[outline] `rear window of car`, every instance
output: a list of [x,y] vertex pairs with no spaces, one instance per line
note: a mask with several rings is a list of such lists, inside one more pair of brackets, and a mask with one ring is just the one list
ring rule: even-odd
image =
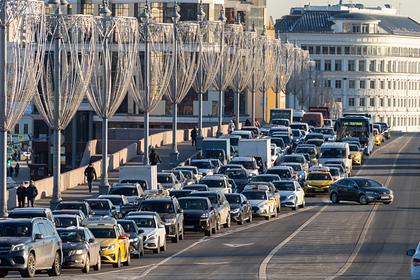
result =
[[252,200],[265,200],[267,199],[267,195],[266,192],[254,191],[249,191],[245,192],[242,192],[242,193],[247,199]]
[[138,196],[138,192],[136,188],[132,187],[119,187],[117,188],[111,188],[111,191],[110,189],[109,194],[114,195],[134,196]]
[[181,208],[185,210],[208,210],[208,206],[207,202],[203,199],[180,199],[179,202]]
[[23,213],[13,212],[8,215],[9,218],[32,218],[41,217],[46,218],[46,214],[43,212],[25,212]]
[[200,180],[200,184],[204,184],[208,186],[208,188],[221,188],[225,187],[224,182],[223,180],[212,180],[208,179],[210,180],[203,179],[205,180]]
[[328,180],[332,180],[332,178],[330,174],[331,173],[310,173],[307,178],[308,181],[315,180],[323,180],[327,181]]
[[142,202],[140,207],[140,211],[148,211],[160,213],[167,213],[165,214],[171,213],[175,213],[174,209],[174,205],[170,202],[160,201],[146,201]]
[[189,195],[192,197],[199,197],[197,196],[202,197],[207,197],[210,201],[213,204],[217,204],[217,195],[215,194],[210,193],[208,194],[200,193],[196,194],[198,193],[193,193]]
[[173,183],[173,179],[171,175],[167,174],[158,174],[157,179],[158,183],[166,184],[169,183]]

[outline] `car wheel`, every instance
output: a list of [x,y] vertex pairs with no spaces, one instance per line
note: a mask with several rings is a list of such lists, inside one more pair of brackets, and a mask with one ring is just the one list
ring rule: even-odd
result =
[[32,278],[35,276],[36,270],[36,259],[34,254],[32,253],[30,253],[28,257],[27,264],[27,266],[25,270],[20,271],[21,276],[27,278]]
[[139,259],[141,256],[141,245],[139,241],[139,244],[137,248],[136,249],[137,253],[135,254],[133,254],[133,256],[135,259]]
[[209,238],[212,234],[212,230],[210,228],[209,230],[205,230],[205,236],[209,236]]
[[94,267],[93,265],[93,268],[95,271],[100,271],[101,269],[101,260],[100,253],[98,253],[97,263]]
[[0,278],[3,278],[7,276],[8,275],[8,271],[6,270],[0,270]]
[[225,225],[224,223],[224,228],[230,228],[231,224],[231,217],[229,212],[228,215]]
[[165,252],[167,248],[166,240],[165,238],[163,246],[161,247],[161,251],[164,252]]
[[277,208],[275,208],[273,217],[275,218],[279,215],[278,214]]
[[214,227],[211,229],[213,234],[216,234],[217,232],[217,227],[215,224]]
[[237,223],[239,225],[243,225],[244,223],[244,219],[243,214],[241,214],[240,219]]
[[298,207],[298,202],[296,198],[295,202],[295,206],[293,207],[292,208],[293,211],[296,211]]
[[61,260],[61,256],[60,252],[57,251],[55,254],[54,261],[51,269],[48,270],[48,275],[51,276],[60,276],[61,272],[61,268],[62,264]]
[[126,253],[127,253],[127,258],[126,263],[125,261],[123,265],[125,266],[129,266],[131,263],[131,254],[129,252],[129,247]]
[[367,205],[369,203],[367,198],[366,195],[363,194],[359,196],[359,203],[362,205]]
[[85,266],[82,270],[83,273],[89,273],[90,271],[90,256],[88,255],[87,254],[85,262]]
[[160,239],[158,239],[157,248],[155,249],[153,249],[153,253],[158,254],[160,253]]
[[179,237],[179,231],[177,227],[175,230],[175,236],[171,238],[172,243],[178,243],[180,238]]
[[271,219],[271,215],[269,213],[265,218],[265,220],[269,221]]
[[121,263],[121,253],[122,252],[118,251],[118,257],[117,255],[118,260],[117,258],[117,263],[114,263],[113,266],[115,268],[120,268],[122,266]]
[[221,227],[220,223],[220,219],[218,217],[216,224],[216,230],[217,232],[220,231]]
[[330,199],[333,205],[334,204],[338,204],[340,202],[338,196],[339,195],[335,192],[333,192],[332,194],[331,192]]

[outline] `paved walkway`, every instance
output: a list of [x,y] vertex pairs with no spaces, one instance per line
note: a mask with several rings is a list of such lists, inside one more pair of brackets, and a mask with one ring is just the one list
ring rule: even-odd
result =
[[[185,142],[178,144],[178,148],[180,155],[178,163],[175,165],[170,164],[170,155],[172,151],[172,146],[168,145],[156,148],[156,152],[160,155],[162,162],[163,163],[158,165],[158,171],[167,169],[171,169],[180,163],[185,161],[192,156],[197,152],[195,147],[191,146],[191,142]],[[93,192],[89,194],[87,185],[82,185],[75,187],[77,188],[70,189],[62,193],[62,200],[69,200],[78,201],[90,198],[93,198],[97,196],[99,191],[98,189],[99,181],[94,184]],[[109,180],[110,184],[118,182],[119,174],[119,170],[114,170],[109,173]],[[45,199],[41,199],[36,201],[35,206],[40,207],[49,207],[50,197]],[[127,163],[126,165],[142,165],[143,157],[140,155]],[[100,177],[100,174],[97,175]]]

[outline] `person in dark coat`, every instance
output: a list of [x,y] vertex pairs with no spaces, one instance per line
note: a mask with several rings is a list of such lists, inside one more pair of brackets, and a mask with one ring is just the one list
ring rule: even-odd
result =
[[31,180],[28,187],[27,187],[26,191],[27,193],[28,203],[30,207],[34,207],[34,202],[37,195],[38,195],[38,191],[35,185],[34,185],[32,180]]
[[157,165],[157,164],[162,162],[159,155],[156,153],[155,149],[151,149],[151,153],[150,151],[149,157],[150,165]]
[[20,208],[24,208],[25,206],[25,202],[27,195],[27,191],[26,187],[22,184],[21,183],[17,189],[16,188],[16,193],[18,200],[18,207]]
[[84,172],[84,176],[86,177],[90,193],[92,192],[93,180],[97,180],[97,176],[96,171],[92,164],[90,162],[87,168],[86,168]]
[[194,127],[191,132],[192,147],[193,146],[197,146],[197,143],[198,131],[196,127]]
[[18,162],[17,162],[14,169],[14,176],[16,177],[20,176],[19,175],[20,166]]
[[251,123],[249,119],[246,119],[245,124],[245,126],[251,126]]

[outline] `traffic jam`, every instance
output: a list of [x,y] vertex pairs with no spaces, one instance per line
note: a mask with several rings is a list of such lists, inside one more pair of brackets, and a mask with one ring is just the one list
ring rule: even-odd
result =
[[54,210],[47,208],[18,208],[9,212],[9,218],[0,220],[0,277],[5,277],[11,272],[17,272],[23,277],[33,277],[39,273],[46,273],[50,276],[59,276],[65,269],[80,270],[82,274],[101,270],[102,266],[117,268],[130,265],[132,258],[139,259],[165,251],[171,243],[179,243],[193,233],[209,237],[231,227],[234,222],[239,226],[258,220],[269,220],[274,218],[282,211],[296,211],[305,207],[308,197],[325,197],[334,205],[344,201],[353,201],[364,205],[375,202],[389,204],[393,202],[393,191],[371,178],[353,177],[353,166],[363,165],[366,158],[370,156],[375,148],[391,138],[390,127],[385,123],[374,123],[370,115],[346,115],[336,120],[329,119],[327,113],[320,108],[312,108],[309,112],[278,109],[270,111],[270,124],[260,127],[246,126],[218,138],[204,138],[201,144],[201,152],[173,169],[159,171],[147,166],[125,166],[119,170],[119,182],[112,185],[108,193],[82,201],[61,201]]

